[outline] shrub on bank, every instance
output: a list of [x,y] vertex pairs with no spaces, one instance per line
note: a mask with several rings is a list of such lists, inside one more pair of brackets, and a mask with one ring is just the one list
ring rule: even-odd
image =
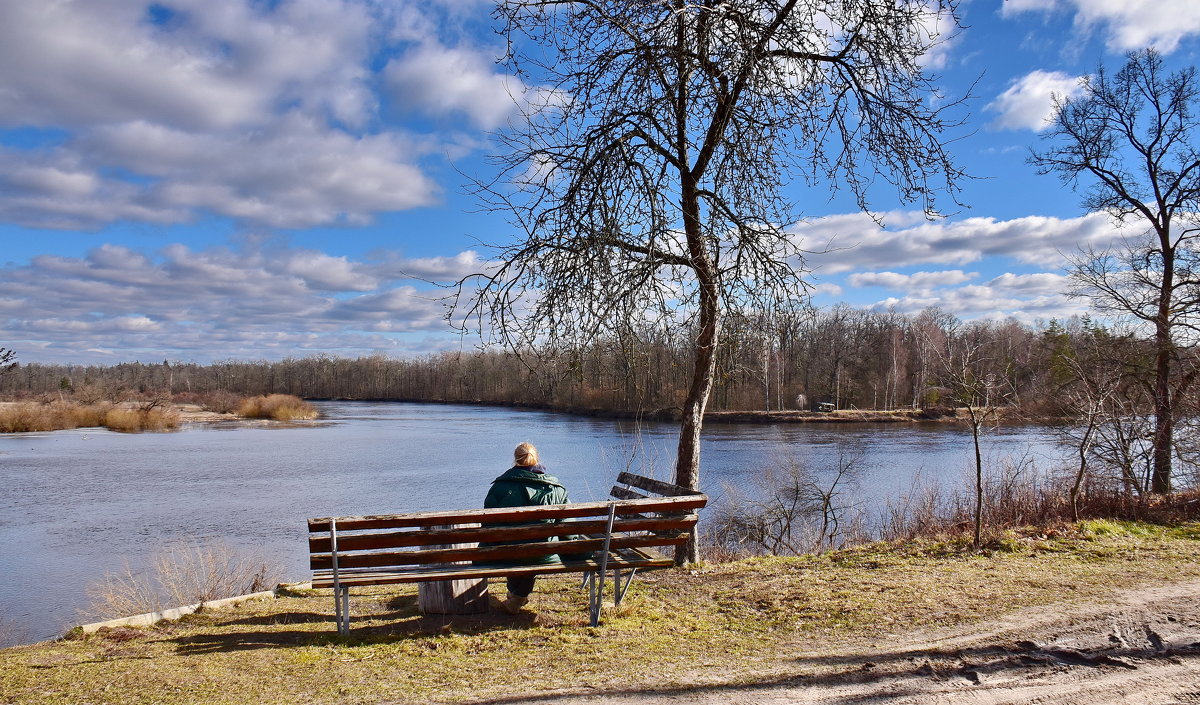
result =
[[272,394],[273,395],[252,397],[243,400],[238,408],[238,415],[247,418],[257,418],[284,421],[316,419],[319,415],[317,408],[294,395]]
[[219,541],[184,543],[160,550],[149,563],[148,570],[134,572],[127,563],[121,571],[106,573],[103,578],[87,586],[88,605],[83,611],[88,617],[99,619],[114,619],[181,606],[207,602],[271,589],[279,580],[284,569],[273,561],[257,554],[237,549]]
[[225,414],[232,414],[237,412],[240,406],[243,401],[243,397],[230,391],[220,390],[207,393],[198,396],[196,402],[206,411]]
[[103,425],[111,430],[121,432],[160,431],[172,430],[178,427],[180,423],[179,413],[173,408],[154,407],[148,408],[131,408],[120,407],[109,410],[105,415]]
[[[760,471],[752,491],[726,486],[724,500],[712,506],[703,524],[704,557],[719,562],[754,556],[817,553],[834,548],[847,548],[879,540],[904,543],[919,540],[950,543],[973,542],[974,489],[958,485],[924,484],[888,501],[876,516],[868,516],[857,500],[861,492],[862,453],[839,451],[838,463],[813,468],[795,459],[781,458]],[[1137,521],[1165,525],[1200,522],[1200,488],[1190,488],[1168,495],[1137,494],[1119,482],[1098,474],[1084,484],[1076,507],[1072,506],[1069,475],[1037,472],[1028,458],[1004,458],[992,468],[983,485],[984,527],[981,549],[1006,551],[1007,533],[1017,529],[1052,534],[1075,523],[1076,509],[1085,532],[1126,531],[1113,522]]]

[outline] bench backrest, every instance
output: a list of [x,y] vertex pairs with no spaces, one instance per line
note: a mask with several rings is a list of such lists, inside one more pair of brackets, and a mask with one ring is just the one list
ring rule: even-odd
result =
[[[610,550],[676,545],[687,541],[697,522],[695,511],[706,504],[707,497],[673,485],[622,472],[617,483],[628,486],[612,488],[616,501],[353,517],[328,517],[309,520],[310,567],[314,570],[333,570],[335,550],[338,571],[395,568],[462,562],[484,563],[535,559],[540,556],[584,554],[603,549],[611,518]],[[446,545],[473,543],[493,544],[522,541],[516,544],[451,547]]]

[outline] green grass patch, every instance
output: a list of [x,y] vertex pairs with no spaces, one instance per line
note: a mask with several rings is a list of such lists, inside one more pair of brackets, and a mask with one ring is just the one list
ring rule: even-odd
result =
[[295,591],[280,599],[203,613],[144,629],[122,629],[0,651],[0,703],[165,703],[358,703],[459,702],[510,695],[689,686],[701,683],[740,683],[810,673],[823,667],[818,656],[840,649],[887,649],[888,640],[916,629],[980,623],[1028,606],[1093,601],[1124,587],[1200,577],[1200,524],[1170,527],[1088,522],[1051,532],[1010,531],[979,552],[952,541],[868,545],[818,556],[755,559],[646,574],[635,583],[622,607],[607,609],[599,629],[587,626],[586,595],[573,576],[541,578],[528,611],[519,615],[421,616],[412,587],[364,590],[352,596],[352,635],[338,638],[332,623],[333,600],[327,591]]

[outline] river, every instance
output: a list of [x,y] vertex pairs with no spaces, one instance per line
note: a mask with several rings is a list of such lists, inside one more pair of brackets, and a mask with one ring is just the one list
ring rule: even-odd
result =
[[[402,403],[321,402],[321,421],[283,426],[263,424],[191,424],[173,433],[121,434],[98,429],[0,435],[0,575],[0,625],[21,641],[48,639],[79,622],[87,585],[107,572],[142,569],[154,554],[174,544],[215,540],[274,557],[290,580],[307,579],[306,522],[307,517],[410,512],[478,506],[490,481],[510,465],[512,447],[523,440],[536,443],[548,468],[566,484],[574,501],[603,500],[617,472],[624,469],[669,479],[677,428],[674,424],[628,422],[504,408]],[[965,482],[971,460],[969,431],[945,424],[830,425],[707,425],[702,442],[702,484],[717,502],[729,487],[748,488],[763,468],[790,457],[823,469],[835,464],[839,452],[861,451],[863,472],[856,493],[868,513],[921,482],[955,485]],[[989,458],[1026,456],[1043,468],[1053,467],[1059,452],[1048,429],[1026,426],[996,429],[984,438]]]

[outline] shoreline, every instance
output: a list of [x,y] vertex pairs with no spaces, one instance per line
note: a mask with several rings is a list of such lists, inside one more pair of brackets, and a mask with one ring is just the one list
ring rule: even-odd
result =
[[[870,424],[915,423],[969,424],[966,409],[904,409],[888,410],[842,409],[830,412],[789,410],[769,411],[760,410],[706,411],[703,418],[706,423],[762,424],[793,423],[836,424],[866,423]],[[355,402],[424,404],[490,407],[559,413],[588,418],[599,418],[676,423],[681,419],[681,409],[667,408],[648,410],[609,409],[585,407],[557,407],[547,404],[478,400],[339,398],[313,397],[305,400],[320,402]],[[999,420],[1017,423],[1052,424],[1060,420],[1052,417],[1021,417],[1019,410],[1000,409]]]
[[[969,422],[965,410],[938,409],[934,410],[913,409],[876,410],[843,409],[827,412],[788,410],[775,411],[753,410],[725,411],[707,411],[704,416],[705,423],[749,425],[796,424],[965,424]],[[310,398],[306,401],[426,404],[483,407],[495,407],[508,409],[549,412],[587,418],[678,423],[682,415],[679,409],[630,410],[576,407],[556,407],[546,404],[515,403],[471,400],[382,399]],[[171,403],[171,408],[178,414],[179,424],[262,424],[264,419],[242,417],[235,413],[205,410],[197,403]],[[1029,423],[1052,424],[1058,420],[1050,418],[1023,418],[1016,409],[1005,413],[998,414],[1001,421],[1012,423]],[[0,410],[22,402],[0,400]],[[137,407],[136,402],[124,402],[116,406],[133,409]]]

